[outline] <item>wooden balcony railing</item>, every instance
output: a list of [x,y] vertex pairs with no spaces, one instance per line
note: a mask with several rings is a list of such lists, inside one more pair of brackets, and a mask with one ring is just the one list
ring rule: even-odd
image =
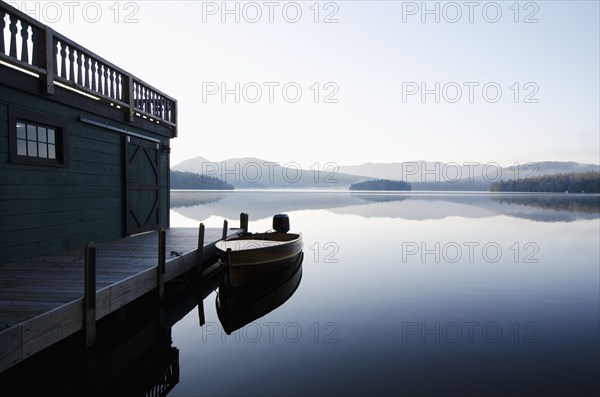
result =
[[118,107],[128,113],[128,120],[133,121],[135,117],[142,117],[154,122],[168,124],[176,135],[177,114],[177,101],[162,92],[69,39],[7,4],[0,2],[0,61],[7,63],[35,74],[45,81],[44,88],[47,95],[54,95],[55,83],[59,83]]

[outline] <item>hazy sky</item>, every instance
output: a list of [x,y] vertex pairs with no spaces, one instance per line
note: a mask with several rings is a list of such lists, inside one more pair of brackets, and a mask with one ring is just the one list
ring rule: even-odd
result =
[[295,162],[305,167],[330,162],[347,165],[368,162],[395,162],[418,160],[512,164],[546,160],[566,160],[600,163],[599,1],[476,2],[337,1],[205,2],[197,1],[103,2],[56,2],[9,2],[115,64],[179,100],[179,137],[172,142],[172,164],[200,155],[212,160],[251,156],[284,163]]

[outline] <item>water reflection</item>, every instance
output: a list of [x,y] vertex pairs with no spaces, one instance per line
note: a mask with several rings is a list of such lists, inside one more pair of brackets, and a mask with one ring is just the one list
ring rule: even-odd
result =
[[155,295],[148,294],[120,311],[101,320],[98,324],[96,345],[90,350],[85,349],[84,335],[80,332],[37,354],[0,374],[0,384],[7,390],[13,390],[12,395],[109,396],[167,396],[180,381],[180,350],[172,344],[172,327],[195,308],[202,316],[202,305],[197,305],[216,288],[216,280],[209,280],[199,287],[193,288],[187,280],[176,280],[166,284],[166,303],[160,310]]
[[370,203],[377,202],[375,203],[386,202],[393,202],[404,201],[410,199],[410,196],[403,194],[404,195],[396,194],[358,194],[354,193],[350,195],[357,199],[366,203]]
[[597,219],[600,215],[600,196],[591,194],[507,194],[485,193],[441,193],[419,192],[402,193],[384,192],[344,192],[298,191],[292,192],[268,191],[233,191],[229,192],[175,191],[171,193],[172,209],[180,214],[192,219],[203,220],[213,216],[236,219],[241,211],[248,212],[253,219],[262,219],[271,217],[275,213],[281,213],[304,210],[324,209],[337,214],[357,215],[367,218],[377,217],[396,218],[415,220],[440,219],[453,216],[468,218],[484,218],[501,215],[541,222],[570,222],[580,219]]
[[173,208],[180,207],[184,207],[197,206],[197,205],[214,203],[226,197],[225,195],[218,192],[210,192],[212,193],[200,192],[200,193],[193,191],[175,190],[171,192],[170,203]]
[[[181,381],[173,395],[277,395],[597,395],[600,388],[598,381],[598,285],[599,195],[569,195],[420,193],[232,191],[211,204],[173,209],[199,221],[215,216],[237,219],[240,212],[250,213],[252,232],[270,228],[272,214],[281,212],[290,214],[291,229],[302,233],[306,246],[301,285],[284,305],[253,321],[248,307],[232,313],[249,316],[234,323],[218,312],[217,304],[205,305],[207,322],[198,335],[197,320],[192,316],[176,325],[173,335],[183,352]],[[232,307],[238,308],[246,302],[239,298]]]
[[233,286],[229,277],[229,273],[225,272],[219,285],[219,291],[216,298],[216,304],[217,314],[224,331],[229,334],[262,317],[284,304],[296,291],[302,278],[302,271],[303,251],[284,266],[258,279],[238,287]]
[[596,196],[570,195],[562,194],[560,195],[509,195],[491,196],[490,198],[502,204],[504,203],[509,204],[521,205],[550,210],[572,212],[578,212],[592,214],[596,214],[600,213],[600,198]]

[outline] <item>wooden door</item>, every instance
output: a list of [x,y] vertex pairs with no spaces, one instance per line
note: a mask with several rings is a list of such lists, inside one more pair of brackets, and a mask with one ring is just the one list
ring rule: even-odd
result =
[[124,155],[125,169],[125,224],[126,236],[160,228],[160,194],[161,190],[160,179],[160,155],[159,144],[153,141],[127,136],[125,140],[125,151]]

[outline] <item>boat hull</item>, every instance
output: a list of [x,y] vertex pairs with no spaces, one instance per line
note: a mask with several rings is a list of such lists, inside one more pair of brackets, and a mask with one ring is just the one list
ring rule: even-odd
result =
[[285,265],[292,259],[298,256],[303,247],[302,236],[298,234],[278,233],[256,233],[249,235],[244,235],[217,243],[217,247],[220,262],[227,266],[232,285],[240,285],[252,281],[280,268]]

